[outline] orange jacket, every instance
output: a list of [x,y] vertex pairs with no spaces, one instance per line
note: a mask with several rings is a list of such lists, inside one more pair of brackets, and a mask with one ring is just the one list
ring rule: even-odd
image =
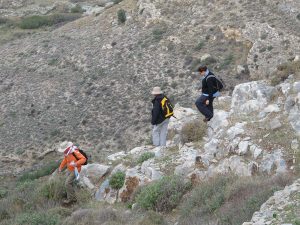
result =
[[[80,173],[81,167],[81,165],[85,163],[86,159],[78,150],[75,150],[74,152],[65,156],[59,167],[60,171],[61,170],[67,165],[68,170],[70,171],[74,171],[74,167],[72,166],[70,166],[70,164],[73,160],[77,165],[77,168]],[[78,159],[78,160],[75,158],[73,154],[75,154]]]

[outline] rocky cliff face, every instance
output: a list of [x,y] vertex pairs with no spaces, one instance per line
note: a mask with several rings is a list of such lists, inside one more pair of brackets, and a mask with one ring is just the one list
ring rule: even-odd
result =
[[[0,75],[1,113],[0,122],[2,154],[12,153],[19,155],[23,152],[32,152],[53,149],[56,142],[60,140],[71,139],[98,155],[103,155],[107,151],[125,150],[146,142],[149,132],[150,89],[155,85],[160,85],[175,102],[185,106],[191,106],[197,95],[197,83],[199,78],[192,73],[200,63],[207,64],[218,74],[223,76],[229,90],[239,83],[257,77],[265,77],[272,73],[279,64],[292,60],[299,55],[299,21],[298,16],[299,2],[250,1],[168,1],[125,1],[115,5],[107,1],[78,1],[68,2],[46,1],[42,3],[38,1],[1,1],[1,16],[7,18],[35,14],[50,14],[54,12],[69,12],[77,3],[88,12],[97,8],[97,12],[62,26],[41,30],[30,31],[6,40],[1,46]],[[123,24],[118,24],[117,11],[122,8],[126,11],[127,21]],[[11,28],[1,25],[1,32],[14,32],[15,28]]]

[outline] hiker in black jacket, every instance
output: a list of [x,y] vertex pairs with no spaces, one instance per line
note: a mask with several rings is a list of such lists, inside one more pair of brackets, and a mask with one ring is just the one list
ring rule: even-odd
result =
[[162,108],[161,103],[164,97],[163,93],[160,88],[161,87],[154,87],[152,93],[154,95],[154,99],[152,101],[153,106],[151,123],[153,126],[152,138],[153,140],[153,145],[158,146],[166,146],[166,142],[168,129],[169,118],[166,118],[163,112]]
[[220,94],[217,88],[217,80],[213,73],[211,71],[210,72],[206,66],[200,66],[198,70],[200,74],[203,78],[202,79],[202,92],[201,96],[197,99],[195,104],[200,112],[205,116],[204,120],[202,121],[206,122],[210,121],[214,114],[213,113],[213,104],[214,98],[219,96]]

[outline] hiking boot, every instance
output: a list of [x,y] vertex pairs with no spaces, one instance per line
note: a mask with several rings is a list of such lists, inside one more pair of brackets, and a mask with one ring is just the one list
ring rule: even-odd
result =
[[75,202],[76,204],[76,200],[72,200],[66,199],[68,200],[64,200],[62,204],[65,206],[70,206],[74,204]]
[[203,121],[204,122],[206,123],[210,121],[210,118],[204,118]]

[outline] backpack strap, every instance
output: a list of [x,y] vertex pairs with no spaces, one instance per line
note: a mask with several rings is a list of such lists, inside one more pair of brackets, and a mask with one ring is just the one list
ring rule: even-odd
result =
[[207,82],[207,79],[212,77],[216,78],[216,76],[212,74],[209,74],[209,75],[205,77],[205,78]]
[[74,152],[71,154],[76,158],[77,162],[79,160]]

